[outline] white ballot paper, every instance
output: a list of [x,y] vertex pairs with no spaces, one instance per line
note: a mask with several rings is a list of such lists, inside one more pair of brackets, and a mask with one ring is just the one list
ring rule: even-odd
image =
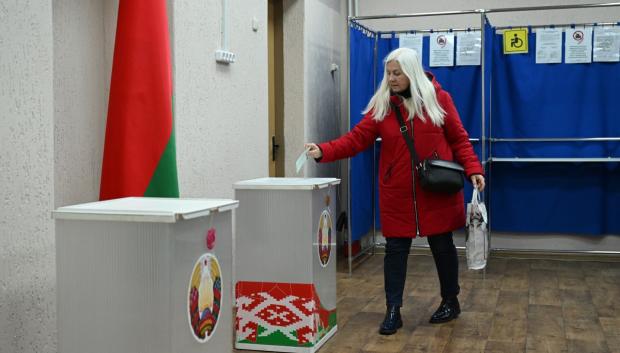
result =
[[592,27],[584,27],[580,28],[572,28],[566,29],[565,36],[565,63],[569,64],[574,63],[591,63],[592,59]]
[[450,66],[454,66],[454,33],[431,33],[430,40],[430,45],[429,62],[431,67]]
[[399,37],[399,47],[404,47],[412,49],[416,51],[421,60],[422,56],[423,40],[423,35],[416,33],[409,33],[405,34],[401,34]]
[[309,147],[305,149],[297,159],[296,162],[296,173],[299,173],[301,169],[308,159],[309,158],[307,154],[307,153],[310,149],[310,147]]
[[593,60],[595,62],[620,62],[620,27],[612,26],[614,27],[603,27],[597,26],[594,30]]
[[562,59],[562,29],[555,28],[536,29],[536,64],[561,63]]
[[465,32],[457,33],[457,51],[456,62],[458,66],[471,65],[480,65],[481,43],[481,32],[477,31]]

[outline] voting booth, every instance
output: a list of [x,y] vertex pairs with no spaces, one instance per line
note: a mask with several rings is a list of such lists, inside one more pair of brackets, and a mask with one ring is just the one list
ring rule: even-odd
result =
[[237,200],[211,199],[125,198],[61,207],[52,213],[56,221],[58,351],[65,353],[115,353],[232,352],[232,347],[232,211],[238,204]]
[[[440,13],[376,14],[372,16],[353,16],[349,17],[350,91],[349,109],[351,130],[363,117],[363,111],[380,83],[384,73],[384,59],[392,50],[402,47],[414,49],[419,55],[422,64],[451,96],[476,152],[485,169],[487,184],[484,194],[489,211],[489,233],[497,249],[582,251],[613,251],[614,236],[620,234],[620,220],[617,209],[620,199],[620,118],[620,101],[617,97],[620,90],[620,24],[617,14],[620,3],[610,3],[465,10]],[[374,147],[351,158],[349,174],[349,228],[352,242],[372,244],[364,252],[374,248],[375,240],[363,242],[364,237],[381,231],[376,193],[378,185],[376,170],[382,142],[377,142]],[[610,10],[594,21],[553,23],[554,15],[533,25],[528,14],[543,11],[547,14],[568,10],[567,20],[581,9],[587,9],[584,18],[595,8]],[[459,28],[447,28],[438,20],[429,29],[425,20],[411,23],[411,18],[427,19],[436,15],[448,16],[445,23],[448,27],[453,15],[466,24]],[[487,14],[516,14],[515,21]],[[465,195],[472,195],[471,186],[465,185]],[[402,19],[398,30],[389,27],[397,24],[398,19]],[[382,17],[394,22],[381,24]]]
[[241,205],[236,212],[235,261],[236,331],[235,348],[242,349],[288,352],[316,352],[336,331],[336,241],[335,237],[336,193],[335,186],[341,182],[337,178],[262,178],[234,183],[235,195]]

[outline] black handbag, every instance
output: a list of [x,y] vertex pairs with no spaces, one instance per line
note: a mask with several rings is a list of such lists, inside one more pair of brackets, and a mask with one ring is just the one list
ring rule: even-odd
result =
[[[459,192],[464,186],[464,168],[460,165],[452,161],[442,160],[435,154],[435,158],[426,159],[419,163],[415,150],[412,136],[408,133],[408,129],[405,123],[400,110],[393,102],[391,106],[395,113],[400,126],[400,131],[404,138],[408,147],[412,161],[412,166],[414,166],[418,172],[421,188],[432,192],[450,194]],[[411,171],[415,174],[415,170]]]

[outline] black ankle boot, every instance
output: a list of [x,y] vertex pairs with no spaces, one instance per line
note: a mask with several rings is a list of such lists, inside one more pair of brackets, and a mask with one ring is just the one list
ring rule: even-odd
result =
[[379,333],[383,335],[391,335],[397,332],[397,330],[403,326],[400,311],[400,307],[395,305],[388,305],[385,317],[382,323],[381,322]]
[[457,297],[443,299],[439,307],[431,317],[429,322],[434,324],[437,323],[444,323],[452,320],[457,318],[461,312],[459,303]]

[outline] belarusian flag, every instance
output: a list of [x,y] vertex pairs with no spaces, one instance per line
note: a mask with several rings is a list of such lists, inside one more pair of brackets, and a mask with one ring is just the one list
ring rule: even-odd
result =
[[121,0],[119,6],[104,150],[100,194],[100,200],[131,196],[179,197],[178,187],[172,103],[172,86],[169,32],[165,0]]

